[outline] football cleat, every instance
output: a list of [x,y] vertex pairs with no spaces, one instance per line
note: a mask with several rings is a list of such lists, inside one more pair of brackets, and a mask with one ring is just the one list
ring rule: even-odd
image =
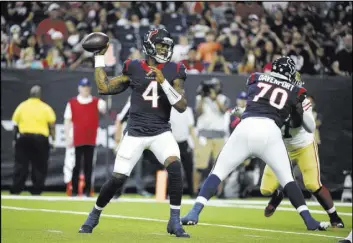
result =
[[92,233],[93,229],[94,228],[88,225],[82,225],[81,228],[80,228],[78,233]]
[[352,242],[346,239],[342,239],[344,240],[341,240],[337,243],[352,243]]
[[186,238],[190,238],[190,235],[186,233],[182,226],[178,220],[179,219],[170,219],[167,226],[167,232],[172,235],[176,235],[176,237]]
[[273,206],[269,204],[265,209],[264,212],[265,217],[271,217],[274,213],[276,210],[277,209]]
[[329,228],[331,224],[328,222],[317,222],[316,220],[315,225],[308,226],[307,224],[307,229],[311,231],[326,231],[327,229],[328,228]]
[[192,209],[187,215],[181,218],[181,221],[182,225],[196,225],[198,222],[199,215],[198,215],[196,211],[195,213]]
[[333,220],[330,221],[332,227],[335,228],[344,228],[344,224],[341,218],[339,216],[337,219]]
[[98,225],[101,211],[98,210],[94,208],[93,209],[89,214],[88,217],[84,223],[79,230],[78,234],[79,233],[92,233],[93,229]]

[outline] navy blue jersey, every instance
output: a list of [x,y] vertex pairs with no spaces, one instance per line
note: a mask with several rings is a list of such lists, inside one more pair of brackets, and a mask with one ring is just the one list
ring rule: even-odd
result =
[[[132,90],[131,97],[131,104],[127,127],[128,134],[132,136],[154,136],[162,133],[166,131],[171,130],[169,122],[171,109],[171,105],[162,88],[155,79],[155,74],[147,75],[150,71],[146,60],[126,60],[123,69],[123,74],[128,76],[130,79],[130,86]],[[168,62],[170,63],[160,64],[156,67],[161,70],[165,78],[172,86],[175,79],[180,79],[185,80],[186,78],[185,66],[181,63]]]
[[306,89],[291,84],[287,81],[279,79],[268,74],[260,73],[254,73],[249,76],[247,83],[248,89],[248,96],[246,109],[242,116],[242,120],[248,117],[266,117],[274,120],[279,127],[282,127],[284,121],[288,119],[296,104],[303,101],[306,94]]

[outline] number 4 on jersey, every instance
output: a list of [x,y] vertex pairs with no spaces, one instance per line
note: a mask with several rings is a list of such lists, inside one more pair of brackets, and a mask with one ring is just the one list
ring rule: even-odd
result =
[[[147,101],[152,101],[152,106],[153,108],[157,108],[158,106],[158,98],[159,100],[158,91],[158,82],[156,81],[151,81],[151,82],[146,89],[142,95],[143,99]],[[151,93],[152,91],[152,95],[148,95]]]

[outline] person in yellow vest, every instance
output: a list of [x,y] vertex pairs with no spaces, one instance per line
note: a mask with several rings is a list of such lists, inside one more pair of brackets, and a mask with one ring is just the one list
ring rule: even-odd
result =
[[30,191],[32,195],[40,195],[43,190],[47,173],[48,163],[50,148],[49,135],[52,141],[55,141],[55,126],[56,116],[52,108],[47,104],[41,100],[41,87],[35,84],[30,91],[30,97],[19,105],[16,109],[11,120],[14,122],[14,137],[15,159],[15,164],[13,178],[13,184],[10,190],[10,194],[19,194],[23,191],[28,174],[29,163],[31,163],[32,173],[32,179],[33,187]]

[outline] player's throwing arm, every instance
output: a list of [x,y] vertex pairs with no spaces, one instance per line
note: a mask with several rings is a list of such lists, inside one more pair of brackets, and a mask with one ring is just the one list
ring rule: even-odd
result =
[[83,40],[82,45],[85,50],[91,52],[95,52],[95,80],[98,90],[99,95],[112,95],[120,93],[126,90],[129,86],[129,81],[130,81],[129,77],[125,75],[121,75],[113,78],[109,80],[105,71],[104,72],[105,63],[104,59],[104,55],[109,47],[109,37],[102,33],[99,32],[95,33],[91,33]]

